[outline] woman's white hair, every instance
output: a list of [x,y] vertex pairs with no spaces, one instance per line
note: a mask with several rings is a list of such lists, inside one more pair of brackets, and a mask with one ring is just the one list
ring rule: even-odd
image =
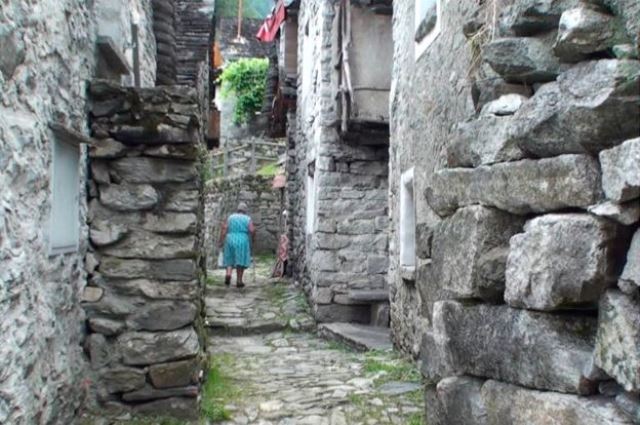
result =
[[240,212],[247,213],[248,211],[248,207],[246,203],[245,202],[241,202],[238,204],[237,211]]

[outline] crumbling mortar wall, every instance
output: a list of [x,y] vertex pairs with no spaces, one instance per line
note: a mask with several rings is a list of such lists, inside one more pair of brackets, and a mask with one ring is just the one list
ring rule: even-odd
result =
[[[639,376],[640,342],[640,228],[640,122],[640,64],[634,39],[638,2],[598,1],[500,1],[495,22],[490,1],[481,6],[474,1],[442,1],[442,32],[416,62],[413,53],[413,2],[394,2],[394,81],[391,99],[392,132],[390,186],[392,232],[390,246],[393,338],[397,346],[419,358],[428,384],[425,405],[428,424],[545,424],[552,421],[564,424],[640,424]],[[414,276],[399,267],[399,187],[401,173],[415,166],[417,269]],[[486,29],[496,37],[473,38]],[[478,58],[472,44],[481,47],[482,57]]]

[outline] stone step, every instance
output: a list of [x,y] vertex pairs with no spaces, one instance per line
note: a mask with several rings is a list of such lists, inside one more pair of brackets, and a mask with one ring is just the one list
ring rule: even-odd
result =
[[353,301],[365,303],[389,302],[389,290],[352,290],[348,292],[348,297]]
[[390,337],[390,328],[378,327],[347,323],[326,323],[318,326],[318,335],[325,339],[341,342],[358,351],[387,350],[393,348]]

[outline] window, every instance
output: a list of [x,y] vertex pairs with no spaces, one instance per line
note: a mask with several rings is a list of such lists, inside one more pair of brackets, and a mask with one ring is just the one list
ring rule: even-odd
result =
[[316,191],[315,178],[314,173],[315,163],[309,164],[309,171],[307,176],[306,187],[306,231],[307,235],[311,235],[313,233],[315,226],[316,204]]
[[414,29],[415,51],[415,58],[417,59],[426,51],[428,47],[436,38],[440,34],[441,20],[441,0],[415,0],[415,25]]
[[413,168],[402,174],[401,179],[400,208],[400,263],[401,267],[415,267],[416,259],[416,213],[414,191],[414,170]]
[[80,158],[79,147],[59,141],[54,140],[53,147],[52,173],[51,188],[51,211],[49,227],[50,247],[50,254],[54,255],[77,251],[79,241],[79,166]]

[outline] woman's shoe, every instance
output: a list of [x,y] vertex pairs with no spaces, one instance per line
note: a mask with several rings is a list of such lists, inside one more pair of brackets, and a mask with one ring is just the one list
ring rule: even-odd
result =
[[225,278],[225,282],[224,282],[226,286],[230,286],[231,282],[231,278],[232,277],[228,276],[226,277]]
[[239,281],[238,283],[237,281],[237,288],[241,288],[245,287],[245,284],[243,282]]

